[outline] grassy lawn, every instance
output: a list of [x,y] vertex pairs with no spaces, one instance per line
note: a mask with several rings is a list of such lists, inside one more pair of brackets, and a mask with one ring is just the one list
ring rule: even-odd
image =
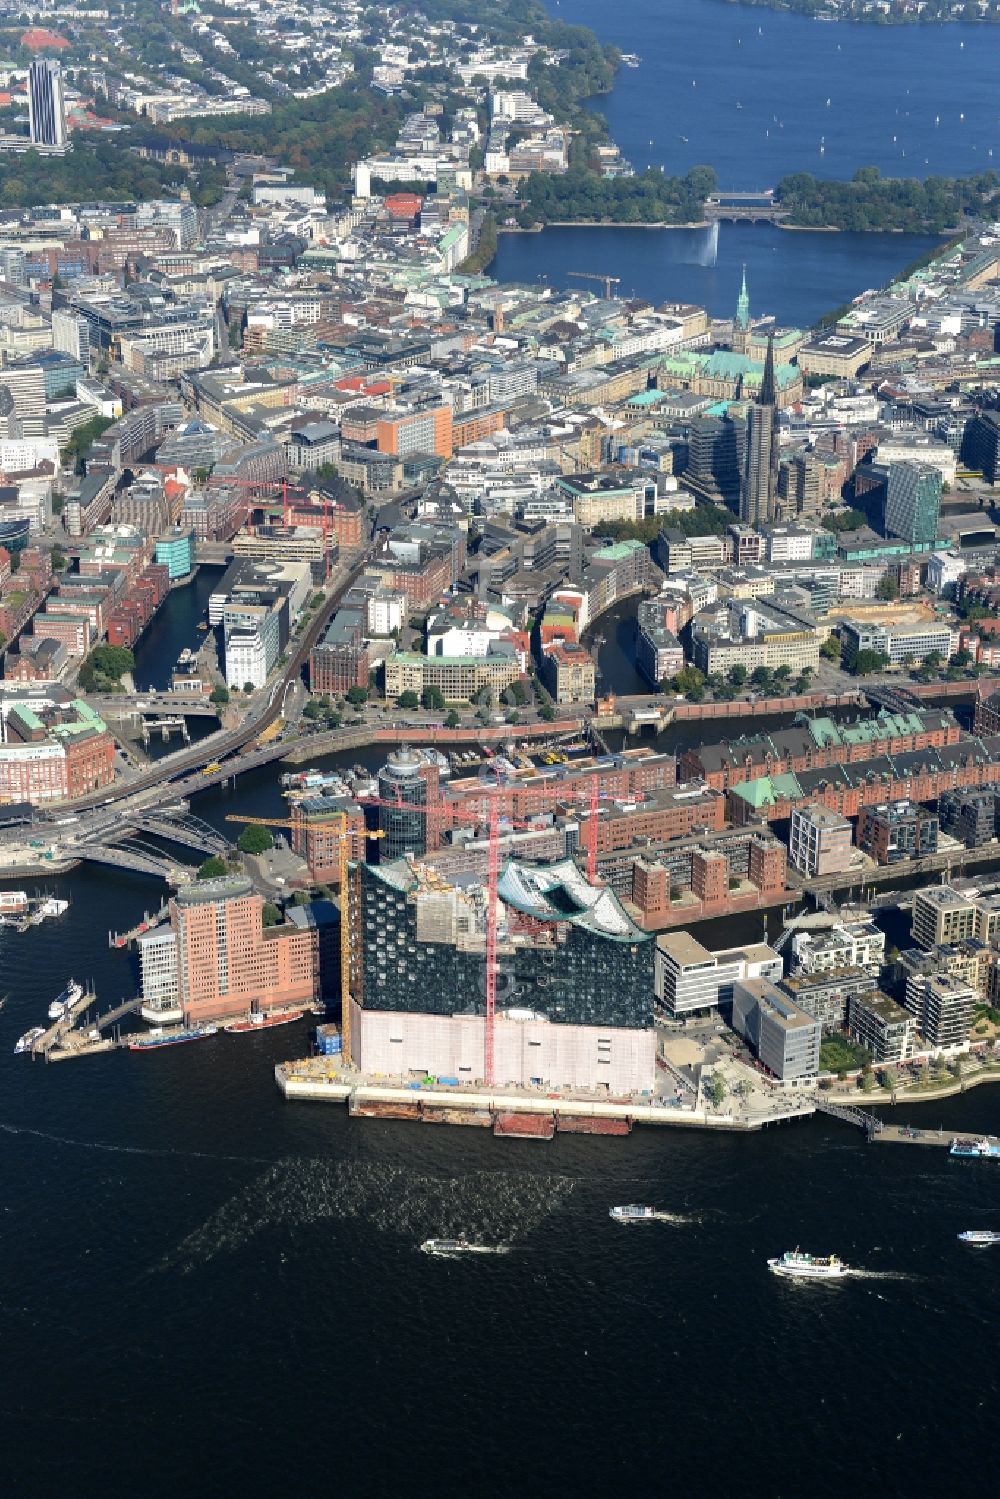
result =
[[852,1071],[863,1067],[869,1060],[867,1050],[843,1037],[826,1037],[822,1042],[820,1050],[820,1070],[836,1073],[842,1071]]

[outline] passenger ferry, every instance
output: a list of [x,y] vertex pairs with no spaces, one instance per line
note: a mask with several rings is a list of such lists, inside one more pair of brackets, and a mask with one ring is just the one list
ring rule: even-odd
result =
[[610,1218],[617,1222],[628,1224],[632,1223],[656,1221],[657,1214],[653,1206],[633,1204],[621,1206],[614,1206],[610,1208],[609,1213]]
[[508,1245],[491,1246],[475,1244],[465,1239],[429,1238],[420,1245],[421,1252],[438,1256],[448,1256],[460,1254],[504,1254],[508,1252]]
[[996,1231],[976,1230],[961,1231],[957,1236],[960,1241],[979,1246],[987,1246],[1000,1243],[1000,1232]]
[[787,1276],[808,1279],[829,1279],[843,1277],[847,1272],[848,1267],[835,1255],[820,1257],[801,1252],[797,1249],[767,1260],[769,1269],[774,1273]]
[[1000,1144],[995,1143],[984,1137],[976,1139],[956,1138],[951,1143],[949,1154],[953,1156],[987,1159],[1000,1159]]

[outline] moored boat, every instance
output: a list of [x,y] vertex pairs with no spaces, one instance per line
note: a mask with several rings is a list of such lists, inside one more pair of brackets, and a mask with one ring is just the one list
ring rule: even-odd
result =
[[215,1034],[218,1028],[214,1025],[182,1027],[171,1029],[156,1028],[145,1035],[135,1035],[128,1040],[127,1044],[129,1051],[141,1051],[197,1041]]
[[68,985],[50,1005],[48,1009],[48,1017],[52,1020],[60,1020],[83,995],[83,989],[75,980],[70,979]]
[[960,1241],[979,1246],[987,1246],[1000,1243],[1000,1232],[984,1230],[968,1230],[960,1232],[957,1236]]
[[835,1255],[825,1256],[814,1256],[795,1249],[767,1261],[769,1269],[776,1274],[806,1279],[826,1279],[839,1278],[845,1275],[848,1267]]
[[226,1029],[234,1033],[241,1033],[260,1030],[285,1025],[301,1019],[304,1013],[301,1009],[291,1012],[284,1012],[272,1014],[265,1014],[259,1011],[252,1012],[248,1018],[227,1025]]
[[16,1043],[14,1050],[17,1055],[31,1050],[38,1039],[46,1033],[43,1027],[33,1027],[23,1034]]
[[992,1141],[985,1137],[973,1138],[956,1138],[951,1143],[949,1154],[953,1156],[986,1159],[1000,1159],[1000,1144]]

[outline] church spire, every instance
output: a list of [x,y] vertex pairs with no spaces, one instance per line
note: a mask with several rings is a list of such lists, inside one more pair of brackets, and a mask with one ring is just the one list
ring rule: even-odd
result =
[[750,328],[750,319],[749,298],[746,277],[746,266],[744,262],[742,269],[742,279],[741,290],[737,301],[736,322],[738,328],[745,331]]
[[774,363],[773,332],[768,335],[767,350],[763,375],[758,400],[759,406],[776,406],[776,393]]

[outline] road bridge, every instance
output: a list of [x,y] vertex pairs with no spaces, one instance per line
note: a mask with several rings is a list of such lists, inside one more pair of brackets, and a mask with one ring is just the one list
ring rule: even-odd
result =
[[134,846],[122,846],[92,842],[82,844],[72,849],[72,857],[107,865],[130,872],[148,875],[174,885],[183,883],[192,877],[193,871],[190,867],[177,865],[166,857]]
[[133,717],[156,717],[160,716],[218,718],[218,707],[206,695],[164,692],[131,696],[98,696],[90,699],[96,710],[106,719],[119,719]]
[[717,191],[708,195],[704,205],[705,218],[712,220],[738,222],[779,222],[789,216],[789,211],[780,207],[774,200],[774,189],[759,191]]
[[121,825],[123,837],[127,837],[132,829],[150,834],[195,850],[206,855],[224,855],[231,846],[230,841],[209,824],[190,813],[171,814],[167,812],[127,814]]

